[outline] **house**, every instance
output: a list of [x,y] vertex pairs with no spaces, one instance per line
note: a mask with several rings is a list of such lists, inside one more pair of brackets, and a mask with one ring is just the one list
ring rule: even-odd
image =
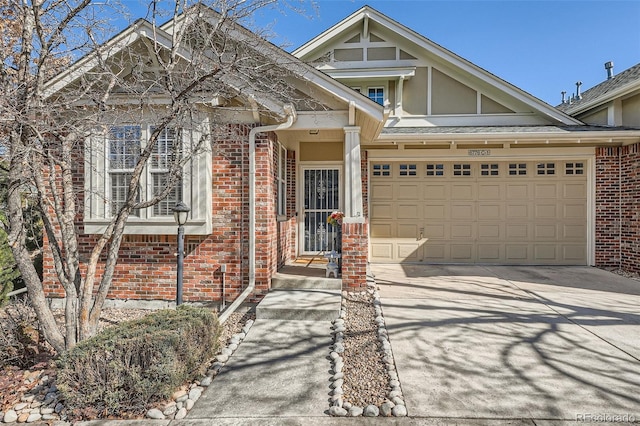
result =
[[[636,212],[638,192],[636,181],[640,124],[589,122],[587,114],[597,118],[601,108],[615,108],[608,116],[618,117],[617,104],[638,111],[632,94],[625,92],[615,99],[595,97],[577,112],[551,106],[371,8],[365,6],[294,51],[293,56],[265,42],[250,48],[290,71],[289,80],[307,102],[288,103],[276,93],[248,93],[230,76],[227,96],[216,93],[202,102],[199,122],[187,133],[193,139],[215,127],[216,117],[228,110],[244,110],[214,136],[213,150],[195,158],[181,187],[159,206],[129,218],[109,297],[116,300],[169,301],[175,298],[175,226],[170,215],[171,203],[186,199],[192,210],[186,229],[184,300],[190,302],[232,300],[249,285],[256,300],[269,291],[271,278],[279,267],[297,257],[315,255],[332,248],[336,230],[326,224],[326,217],[337,209],[346,213],[342,229],[343,289],[364,287],[367,262],[480,263],[520,265],[593,265],[637,269],[640,250]],[[106,143],[91,140],[77,179],[83,183],[82,244],[89,248],[103,229],[126,183],[116,179],[118,171],[92,154]],[[121,48],[170,41],[175,22],[167,23],[154,33],[148,22],[139,21],[112,40],[114,56]],[[56,93],[91,69],[90,59],[78,63],[50,82],[51,93]],[[144,143],[151,121],[109,133],[116,141]],[[64,296],[47,271],[48,293],[56,298]],[[45,270],[54,270],[51,256],[45,258]],[[619,221],[627,216],[634,226]],[[146,185],[152,185],[152,169]]]

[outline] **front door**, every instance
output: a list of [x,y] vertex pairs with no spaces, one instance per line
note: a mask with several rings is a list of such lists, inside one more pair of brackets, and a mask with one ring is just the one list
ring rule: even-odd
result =
[[314,168],[303,168],[303,171],[303,231],[301,237],[302,254],[316,254],[323,251],[329,251],[335,248],[335,228],[327,225],[327,218],[331,213],[340,209],[340,169],[333,167]]

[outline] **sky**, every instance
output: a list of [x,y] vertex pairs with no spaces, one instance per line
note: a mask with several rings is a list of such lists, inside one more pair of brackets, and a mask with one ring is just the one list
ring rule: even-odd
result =
[[316,0],[317,10],[301,14],[290,11],[264,11],[256,16],[256,24],[268,27],[277,36],[272,40],[290,52],[367,4],[445,48],[552,105],[560,104],[562,90],[575,94],[577,81],[583,81],[582,92],[606,79],[605,62],[614,61],[614,73],[618,73],[640,62],[640,0],[613,1],[595,0],[531,0],[527,1],[515,0],[489,1],[475,0],[435,1],[427,0],[391,0],[381,1],[341,0]]

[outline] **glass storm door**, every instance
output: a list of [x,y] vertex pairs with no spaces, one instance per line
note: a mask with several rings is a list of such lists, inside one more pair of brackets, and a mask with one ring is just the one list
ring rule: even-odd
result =
[[304,169],[303,191],[304,211],[303,254],[313,254],[323,251],[329,251],[334,249],[336,229],[327,224],[327,217],[334,211],[339,210],[340,204],[340,177],[338,168],[324,168],[322,169]]

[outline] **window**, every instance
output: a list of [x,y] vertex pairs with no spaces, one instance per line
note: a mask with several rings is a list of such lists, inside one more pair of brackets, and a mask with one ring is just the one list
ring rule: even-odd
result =
[[[110,213],[113,217],[126,202],[128,194],[128,190],[131,180],[131,175],[140,155],[141,145],[141,130],[140,126],[117,126],[110,129],[108,136],[109,182],[110,180]],[[134,216],[138,216],[140,212],[137,210],[130,212]]]
[[481,176],[498,176],[499,174],[499,165],[494,163],[495,164],[481,164]]
[[415,164],[400,164],[400,170],[399,172],[400,176],[417,176],[417,165]]
[[379,104],[384,106],[385,97],[384,96],[384,88],[380,87],[371,87],[369,88],[368,89],[368,97]]
[[537,166],[537,174],[540,175],[555,175],[555,164],[553,163],[538,163]]
[[352,87],[352,90],[357,91],[355,92],[361,93],[361,87]]
[[[192,210],[184,232],[193,235],[205,235],[212,231],[212,162],[207,118],[202,116],[200,121],[196,120],[194,126],[188,129],[166,128],[158,134],[156,143],[139,181],[138,201],[146,201],[166,190],[167,184],[172,185],[167,197],[154,206],[132,211],[125,226],[125,234],[170,235],[175,234],[175,225],[173,217],[173,208],[178,201],[184,201]],[[132,124],[113,126],[90,137],[85,145],[84,212],[84,229],[87,234],[98,234],[104,232],[110,221],[127,201],[132,174],[141,154],[154,131],[153,124]],[[181,179],[175,183],[175,174],[171,175],[171,164],[188,156],[190,160],[183,166]]]
[[[181,152],[181,145],[176,146],[176,142],[180,140],[179,133],[174,129],[165,128],[158,137],[154,151],[151,156],[150,169],[152,178],[153,192],[153,196],[157,195],[164,190],[169,182],[169,168],[174,161],[179,160]],[[182,201],[182,180],[180,179],[172,189],[168,196],[157,204],[153,206],[153,216],[173,216],[173,207],[180,201]]]
[[512,176],[522,176],[527,174],[527,167],[526,163],[510,163],[509,166],[509,175]]
[[453,175],[456,176],[471,176],[471,164],[454,164],[453,167]]
[[584,173],[584,163],[580,162],[572,162],[570,163],[566,163],[565,166],[565,174],[568,175],[583,175]]
[[287,215],[286,208],[286,189],[286,180],[287,158],[287,151],[285,147],[278,143],[277,164],[277,174],[276,178],[277,182],[277,215]]
[[390,164],[374,164],[373,167],[373,176],[384,177],[392,176],[391,175],[391,168]]
[[426,175],[429,176],[443,176],[444,174],[444,164],[427,164],[426,167]]

